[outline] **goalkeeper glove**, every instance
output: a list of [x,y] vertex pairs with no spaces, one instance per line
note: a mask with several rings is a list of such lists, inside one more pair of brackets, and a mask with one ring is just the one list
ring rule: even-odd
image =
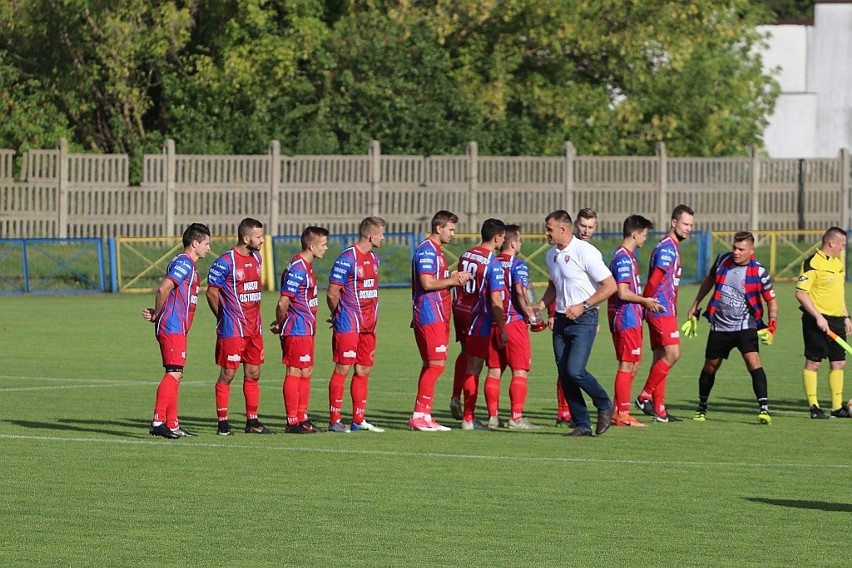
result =
[[772,345],[774,340],[774,335],[777,329],[777,320],[769,320],[769,325],[765,328],[760,330],[759,329],[757,333],[760,340],[764,345]]
[[682,325],[681,330],[685,338],[693,338],[697,336],[697,331],[698,321],[697,317],[693,315]]

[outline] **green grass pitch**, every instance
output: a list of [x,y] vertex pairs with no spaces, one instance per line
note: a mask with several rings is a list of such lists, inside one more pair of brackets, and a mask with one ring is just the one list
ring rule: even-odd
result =
[[[758,426],[750,380],[737,353],[720,368],[706,424],[691,421],[707,329],[703,320],[697,338],[683,342],[683,357],[669,377],[668,399],[671,412],[687,419],[682,423],[615,429],[598,438],[568,439],[554,426],[555,374],[548,333],[535,334],[527,414],[541,431],[417,433],[405,429],[415,396],[419,361],[410,328],[409,294],[404,290],[382,290],[377,364],[371,378],[368,418],[388,431],[308,436],[216,436],[213,385],[218,370],[213,363],[214,320],[201,304],[190,337],[188,366],[181,391],[181,423],[199,437],[170,441],[147,435],[156,386],[162,374],[152,328],[141,319],[140,310],[152,302],[151,294],[1,298],[0,371],[0,566],[553,566],[830,566],[845,562],[852,523],[852,420],[810,421],[801,388],[801,335],[792,286],[780,284],[781,313],[776,343],[762,350],[769,381],[773,425]],[[282,369],[277,341],[268,334],[261,385],[261,419],[279,433],[283,428]],[[326,422],[327,381],[331,371],[329,330],[321,330],[310,412],[317,423]],[[610,338],[604,321],[589,366],[611,393],[615,369]],[[435,417],[451,426],[459,425],[447,415],[452,373],[448,369],[438,384]],[[231,399],[232,424],[242,426],[243,395],[237,385]],[[818,381],[822,404],[828,407],[826,368]],[[682,308],[695,297],[694,285],[681,289]],[[264,297],[265,319],[270,320],[276,296]],[[634,383],[634,396],[647,374],[647,360]],[[503,381],[503,409],[508,407],[508,378]]]

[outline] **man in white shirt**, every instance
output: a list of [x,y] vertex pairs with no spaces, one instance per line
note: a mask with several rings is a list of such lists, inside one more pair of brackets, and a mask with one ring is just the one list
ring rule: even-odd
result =
[[555,246],[546,253],[549,275],[548,287],[538,307],[543,309],[555,300],[556,304],[553,331],[553,345],[560,382],[566,399],[569,403],[575,427],[567,436],[592,436],[590,419],[582,391],[589,395],[598,412],[595,431],[597,435],[603,434],[610,426],[613,410],[612,400],[598,381],[586,368],[595,338],[598,321],[597,306],[617,291],[617,285],[600,252],[591,244],[572,235],[572,219],[565,210],[557,210],[547,215],[545,234],[549,243]]

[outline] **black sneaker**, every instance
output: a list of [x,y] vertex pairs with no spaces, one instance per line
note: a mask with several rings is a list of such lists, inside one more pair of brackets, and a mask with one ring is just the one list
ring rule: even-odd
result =
[[683,420],[669,413],[665,414],[667,415],[661,416],[655,414],[652,419],[654,422],[665,423],[681,422]]
[[312,433],[305,427],[304,423],[297,423],[295,424],[287,424],[285,427],[285,433],[292,434],[305,434]]
[[636,408],[641,410],[645,414],[652,417],[657,417],[653,407],[651,400],[641,400],[637,397],[634,402]]
[[263,425],[256,419],[247,421],[245,428],[245,433],[262,434],[273,434],[274,432]]
[[178,428],[172,430],[172,433],[173,432],[179,435],[177,436],[184,437],[196,437],[196,434],[194,434],[186,430],[179,426]]
[[324,430],[316,425],[312,421],[308,420],[301,423],[304,428],[310,433],[316,434],[325,432]]
[[165,423],[162,423],[156,426],[152,425],[149,430],[149,434],[153,436],[159,436],[163,437],[167,439],[177,439],[181,437],[181,436],[167,427]]
[[221,436],[229,436],[233,434],[230,428],[229,421],[227,420],[218,421],[217,428],[217,434]]
[[810,408],[810,419],[827,419],[830,417],[825,414],[821,408],[813,404]]
[[848,407],[841,406],[840,408],[831,411],[831,416],[838,418],[852,418],[848,409]]

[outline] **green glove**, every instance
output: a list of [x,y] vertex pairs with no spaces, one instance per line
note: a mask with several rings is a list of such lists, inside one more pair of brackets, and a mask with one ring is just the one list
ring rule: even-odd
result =
[[698,320],[696,316],[691,316],[681,327],[681,331],[684,337],[689,338],[693,338],[697,336],[697,332]]
[[758,330],[757,334],[761,342],[765,345],[772,345],[774,339],[774,335],[769,329],[763,328],[765,329]]
[[689,338],[693,338],[697,336],[698,319],[702,313],[700,307],[681,327],[681,331],[684,337]]

